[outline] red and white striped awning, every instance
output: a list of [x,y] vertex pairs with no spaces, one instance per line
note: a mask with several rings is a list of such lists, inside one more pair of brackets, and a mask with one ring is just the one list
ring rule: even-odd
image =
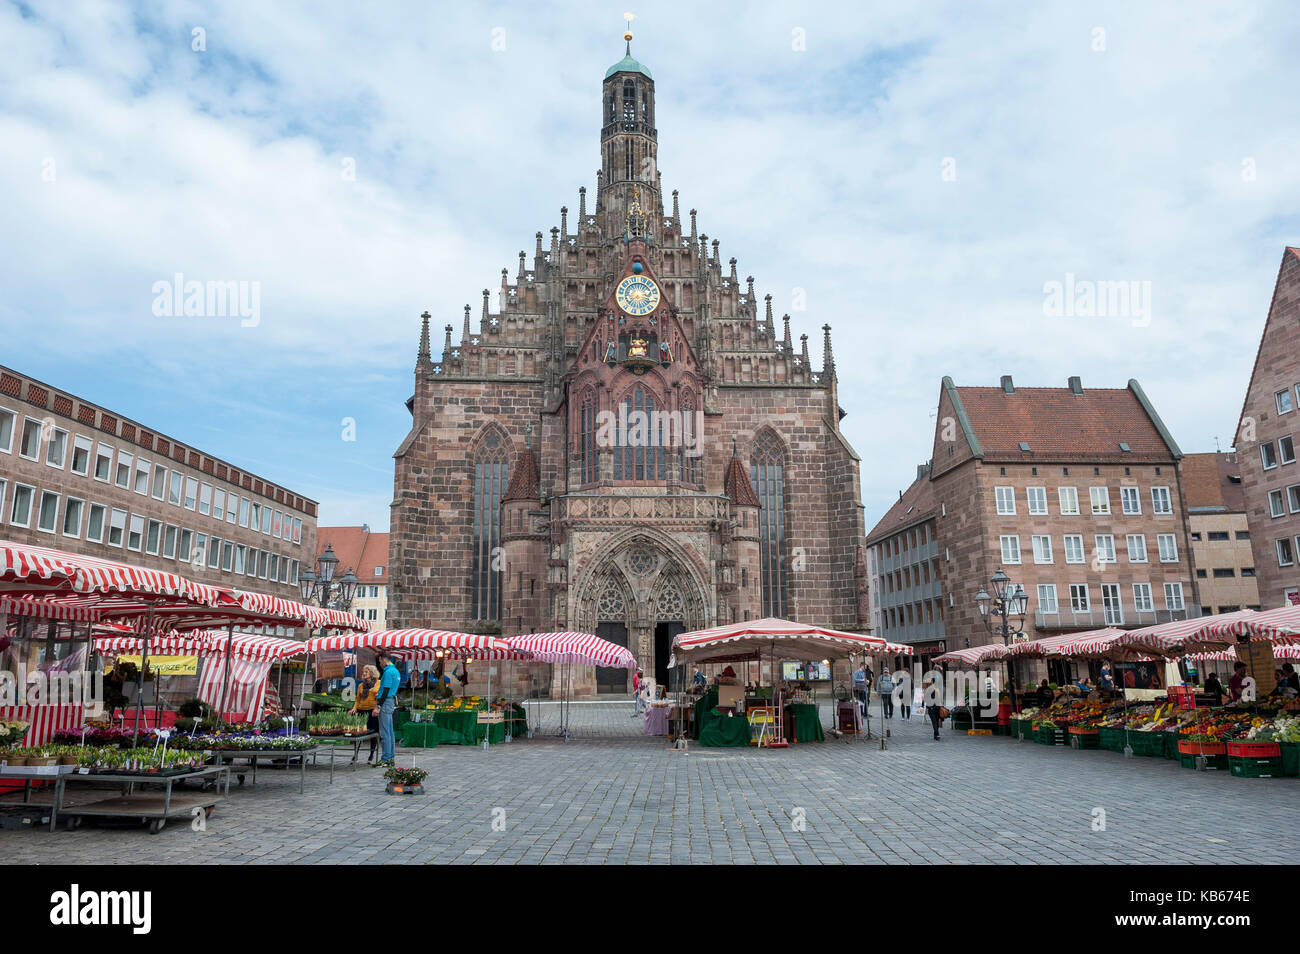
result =
[[1276,643],[1300,643],[1300,606],[1287,606],[1281,608],[1251,613],[1247,611],[1242,614],[1227,614],[1200,620],[1204,631],[1202,635],[1232,644],[1242,637],[1271,640]]
[[426,650],[432,653],[441,650],[445,656],[452,658],[477,657],[492,651],[509,652],[512,647],[501,640],[491,636],[448,631],[438,631],[423,629],[405,629],[358,633],[350,633],[318,637],[305,641],[304,646],[309,653],[361,649],[382,650]]
[[1007,647],[999,643],[991,643],[985,645],[947,652],[934,658],[933,662],[958,666],[975,667],[983,665],[1003,659],[1008,653]]
[[776,618],[766,618],[726,625],[678,635],[673,642],[674,660],[686,663],[740,661],[768,656],[775,659],[814,661],[832,657],[842,658],[851,654],[882,653],[888,643],[879,637],[824,628]]
[[1224,649],[1236,641],[1234,637],[1214,635],[1211,631],[1217,624],[1234,622],[1257,614],[1248,609],[1211,617],[1201,617],[1165,623],[1128,631],[1114,641],[1117,647],[1130,647],[1138,651],[1166,657],[1177,657],[1191,653]]
[[914,651],[913,647],[908,644],[890,642],[886,642],[885,646],[881,649],[874,651],[879,655],[905,655],[909,656],[913,655]]
[[[219,658],[226,654],[228,634],[224,631],[196,631],[183,634],[173,633],[152,637],[149,641],[150,655],[195,655],[207,658]],[[229,638],[232,657],[246,660],[273,661],[304,654],[306,650],[304,642],[251,633],[236,632]],[[132,632],[97,637],[94,641],[95,650],[100,653],[119,655],[138,655],[143,651],[144,640]]]
[[99,601],[94,597],[76,599],[68,597],[59,598],[30,596],[13,596],[0,598],[0,613],[50,620],[93,623],[99,620],[100,614],[96,607]]
[[[1215,652],[1208,652],[1192,654],[1189,658],[1195,661],[1208,661],[1237,662],[1239,657],[1235,646],[1229,649]],[[1273,645],[1273,655],[1275,660],[1284,660],[1289,661],[1300,660],[1300,644],[1290,643],[1282,643]]]
[[223,601],[218,588],[191,580],[179,574],[136,566],[43,547],[0,541],[0,585],[11,594],[46,595],[68,594],[134,597],[151,600],[171,598],[183,603],[205,606],[218,606]]
[[[213,653],[213,647],[206,639],[174,633],[151,636],[148,646],[149,655],[205,656]],[[141,655],[145,641],[133,632],[126,634],[100,636],[94,639],[94,651],[107,655]]]
[[526,634],[507,638],[503,641],[513,649],[527,652],[535,661],[556,664],[585,665],[608,668],[637,669],[636,659],[628,649],[589,633],[573,632],[554,632]]
[[1109,627],[1101,629],[1056,635],[1033,640],[1015,642],[1008,647],[1006,655],[1011,658],[1044,658],[1052,656],[1083,656],[1098,655],[1112,651],[1121,654],[1128,652],[1113,646],[1113,641],[1123,634],[1124,630]]

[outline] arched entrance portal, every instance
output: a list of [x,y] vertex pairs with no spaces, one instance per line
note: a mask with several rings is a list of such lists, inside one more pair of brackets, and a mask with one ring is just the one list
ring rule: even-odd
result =
[[[673,547],[671,540],[639,531],[616,542],[597,560],[579,588],[575,616],[581,628],[630,649],[648,676],[666,687],[669,683],[668,661],[673,637],[682,632],[709,625],[711,615],[705,590],[688,558]],[[630,691],[630,679],[625,671],[596,669],[595,677],[597,693],[625,693]]]

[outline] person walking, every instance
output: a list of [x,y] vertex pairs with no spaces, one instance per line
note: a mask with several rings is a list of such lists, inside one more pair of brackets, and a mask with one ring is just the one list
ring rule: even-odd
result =
[[380,760],[377,764],[382,767],[390,767],[394,765],[395,755],[395,746],[393,716],[396,706],[395,699],[401,680],[401,675],[390,656],[385,651],[377,654],[376,661],[381,671],[376,698],[380,739]]
[[860,714],[865,715],[867,710],[868,701],[867,696],[868,691],[867,686],[867,679],[866,675],[867,667],[865,661],[853,673],[854,696],[858,703]]
[[933,740],[940,741],[940,728],[943,716],[943,703],[942,694],[936,677],[931,676],[924,689],[924,698],[926,713],[929,717],[933,728]]
[[635,703],[634,711],[631,717],[638,718],[642,716],[643,704],[643,695],[644,681],[643,670],[638,668],[633,675],[632,686]]
[[892,720],[894,703],[893,694],[895,683],[887,668],[882,668],[882,672],[876,684],[876,689],[880,697],[882,705],[882,718]]
[[[374,666],[368,665],[363,668],[361,681],[358,685],[351,714],[365,714],[367,718],[366,733],[377,733],[379,728],[377,709],[377,698],[380,678],[378,670]],[[369,752],[367,764],[375,762],[378,743],[378,737],[369,739]]]

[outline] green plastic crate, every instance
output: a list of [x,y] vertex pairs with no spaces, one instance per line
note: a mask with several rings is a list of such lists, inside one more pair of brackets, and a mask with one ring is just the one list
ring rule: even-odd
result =
[[1124,730],[1120,728],[1104,727],[1099,730],[1098,741],[1098,747],[1104,750],[1116,752],[1122,752],[1124,747]]
[[1300,777],[1300,743],[1290,743],[1284,742],[1280,743],[1282,775],[1290,777]]
[[1166,750],[1166,741],[1165,736],[1172,733],[1131,731],[1127,735],[1127,742],[1131,747],[1135,756],[1163,757]]
[[1099,733],[1086,735],[1072,734],[1068,736],[1069,744],[1072,748],[1085,749],[1098,749],[1100,744]]
[[1177,732],[1162,732],[1158,733],[1164,737],[1164,749],[1163,754],[1165,758],[1172,760],[1177,760],[1180,755],[1178,748],[1179,736]]
[[1283,776],[1282,763],[1281,757],[1245,757],[1227,756],[1230,772],[1233,776],[1245,778],[1266,778],[1279,777]]
[[[1205,755],[1207,765],[1207,769],[1222,770],[1227,770],[1229,767],[1229,758],[1225,755]],[[1194,754],[1179,753],[1178,757],[1178,761],[1183,768],[1192,769],[1196,769],[1196,760],[1198,756]]]
[[1036,741],[1044,745],[1065,746],[1069,744],[1067,732],[1064,727],[1045,728],[1041,727],[1037,730],[1036,737]]

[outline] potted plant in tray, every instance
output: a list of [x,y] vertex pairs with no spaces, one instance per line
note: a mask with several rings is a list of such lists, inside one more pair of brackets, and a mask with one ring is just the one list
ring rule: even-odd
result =
[[390,794],[423,794],[423,789],[422,783],[429,773],[425,770],[413,767],[408,768],[392,767],[385,772],[384,776],[388,781],[386,791]]

